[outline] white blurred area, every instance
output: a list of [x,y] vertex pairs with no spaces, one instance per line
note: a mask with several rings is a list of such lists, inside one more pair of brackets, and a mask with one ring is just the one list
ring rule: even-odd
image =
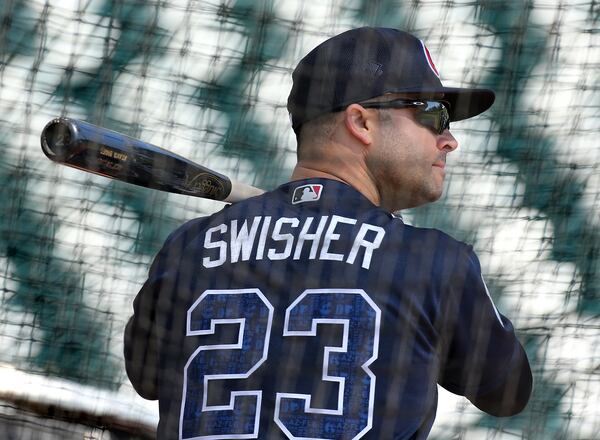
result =
[[[600,433],[599,317],[580,318],[575,311],[580,278],[574,264],[551,260],[552,225],[541,213],[519,206],[523,191],[512,165],[495,158],[483,157],[498,140],[486,134],[494,122],[485,116],[452,127],[462,147],[449,158],[447,198],[461,202],[453,213],[465,229],[477,229],[476,249],[487,279],[503,280],[508,286],[496,306],[519,327],[547,326],[544,358],[549,368],[538,368],[542,376],[567,388],[564,403],[565,422],[572,438],[591,439]],[[80,11],[84,2],[72,0],[32,0],[27,3],[38,15],[47,14],[46,45],[32,91],[31,59],[16,57],[3,67],[0,83],[0,118],[4,127],[14,127],[19,154],[40,181],[31,192],[31,201],[49,209],[63,222],[54,235],[60,257],[77,256],[86,274],[86,301],[108,310],[115,316],[113,354],[122,357],[121,332],[131,311],[131,301],[144,280],[150,257],[137,257],[130,252],[138,226],[136,218],[101,200],[99,188],[108,183],[102,178],[55,166],[40,153],[39,134],[46,123],[62,111],[62,103],[54,102],[48,94],[60,83],[65,67],[71,64],[77,72],[92,72],[104,55],[102,18],[94,13],[100,1],[91,0],[82,21]],[[141,74],[142,63],[133,64],[115,80],[113,91],[122,103],[115,113],[123,123],[141,124],[140,138],[172,150],[240,180],[252,183],[251,166],[213,151],[228,126],[218,110],[200,108],[188,99],[198,80],[220,76],[247,41],[233,23],[215,31],[219,1],[191,2],[203,6],[190,10],[188,0],[170,0],[163,4],[159,25],[171,32],[167,53]],[[600,32],[586,33],[581,25],[589,2],[555,2],[538,0],[531,3],[536,23],[547,28],[561,24],[552,35],[560,35],[561,59],[549,73],[542,64],[532,74],[524,101],[530,105],[532,124],[542,117],[565,165],[576,163],[582,181],[588,182],[583,202],[593,224],[599,225],[598,200],[600,151],[596,137],[600,127],[597,65],[600,58]],[[295,141],[284,105],[291,85],[290,71],[297,61],[324,38],[352,27],[355,19],[347,13],[358,1],[320,0],[273,1],[275,14],[283,20],[300,20],[305,33],[291,34],[287,50],[277,69],[269,69],[251,89],[260,100],[252,113],[278,140],[290,171],[295,159]],[[475,25],[473,1],[459,0],[448,3],[435,0],[421,0],[412,20],[428,47],[446,86],[475,85],[485,74],[465,66],[493,67],[503,62],[493,34]],[[440,389],[438,415],[431,435],[436,438],[505,439],[521,438],[522,433],[471,427],[482,414],[464,399]],[[2,307],[0,311],[0,349],[3,360],[23,357],[37,348],[23,346],[25,338],[35,339],[31,315]],[[186,220],[218,210],[223,204],[170,195],[170,217]],[[128,385],[122,386],[122,399],[135,406],[136,416],[157,420],[156,406],[136,396]],[[8,369],[2,371],[1,387],[35,391],[31,377]],[[14,289],[9,261],[1,260],[4,289]],[[5,153],[4,163],[17,162],[16,150]],[[85,111],[72,106],[70,116],[81,117]],[[111,399],[98,390],[98,404]],[[561,80],[549,84],[543,79],[553,75]],[[212,130],[204,132],[201,144],[198,135],[206,125]],[[66,394],[59,399],[77,399],[76,393]],[[91,188],[72,184],[92,182]],[[182,56],[183,45],[190,49]]]

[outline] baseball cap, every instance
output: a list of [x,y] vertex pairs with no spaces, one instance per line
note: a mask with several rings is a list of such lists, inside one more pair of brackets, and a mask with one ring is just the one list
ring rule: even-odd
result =
[[494,103],[495,93],[490,89],[443,87],[436,67],[423,41],[406,32],[391,28],[362,27],[344,32],[327,40],[316,47],[301,60],[292,74],[293,84],[287,103],[294,131],[298,133],[302,124],[324,114],[340,111],[351,104],[391,93],[444,93],[443,100],[449,103],[450,121],[458,121],[478,115],[488,109]]

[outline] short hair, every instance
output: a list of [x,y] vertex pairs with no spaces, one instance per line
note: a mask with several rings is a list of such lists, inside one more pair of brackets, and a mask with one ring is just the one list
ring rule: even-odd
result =
[[334,113],[328,113],[306,122],[302,125],[297,135],[297,155],[300,159],[302,152],[302,145],[309,143],[313,144],[324,143],[331,139],[334,133],[336,125],[337,125],[340,112],[336,112]]
[[[328,113],[306,122],[301,127],[297,134],[297,157],[299,160],[302,156],[302,145],[310,143],[315,144],[325,143],[332,138],[339,118],[343,111]],[[391,109],[381,108],[383,109],[376,109],[380,121],[387,124],[393,121],[390,113]]]

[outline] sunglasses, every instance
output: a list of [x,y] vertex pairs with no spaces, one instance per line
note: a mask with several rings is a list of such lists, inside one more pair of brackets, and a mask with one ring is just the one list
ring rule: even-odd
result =
[[396,99],[391,101],[379,102],[369,102],[359,103],[365,108],[392,108],[396,109],[405,108],[418,108],[415,118],[420,124],[430,129],[436,133],[441,134],[447,129],[449,129],[450,118],[448,110],[449,104],[444,101],[422,101],[414,100]]

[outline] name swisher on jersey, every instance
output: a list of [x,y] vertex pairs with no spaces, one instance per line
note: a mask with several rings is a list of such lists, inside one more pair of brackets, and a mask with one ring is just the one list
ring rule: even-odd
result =
[[[374,251],[379,248],[385,235],[385,229],[364,222],[357,228],[357,220],[337,215],[310,217],[303,219],[284,217],[274,219],[270,216],[256,216],[251,219],[240,221],[236,219],[215,226],[207,230],[204,241],[205,256],[202,262],[204,267],[211,268],[221,266],[227,262],[234,263],[242,261],[269,259],[273,261],[290,259],[297,260],[304,256],[311,260],[321,260],[342,261],[350,264],[359,263],[363,269],[369,269]],[[349,243],[353,246],[335,246],[339,240]],[[342,253],[341,248],[345,249]]]

